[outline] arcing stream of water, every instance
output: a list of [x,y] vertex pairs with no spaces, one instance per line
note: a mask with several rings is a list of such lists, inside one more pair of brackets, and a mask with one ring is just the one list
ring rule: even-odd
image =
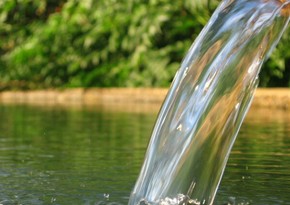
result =
[[147,151],[142,169],[130,198],[129,205],[146,204],[212,204],[219,184],[231,149],[243,120],[251,103],[257,84],[258,75],[262,64],[279,40],[289,21],[289,1],[267,0],[225,0],[219,6],[208,23],[190,49],[177,73],[157,119]]

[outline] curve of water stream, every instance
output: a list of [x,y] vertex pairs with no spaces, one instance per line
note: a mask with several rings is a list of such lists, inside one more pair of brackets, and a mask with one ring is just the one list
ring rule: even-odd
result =
[[289,1],[267,0],[225,0],[219,6],[203,30],[190,48],[177,73],[159,114],[147,151],[141,172],[131,195],[129,205],[146,204],[212,204],[224,171],[229,154],[243,120],[251,103],[258,81],[258,75],[262,64],[278,42],[289,21]]

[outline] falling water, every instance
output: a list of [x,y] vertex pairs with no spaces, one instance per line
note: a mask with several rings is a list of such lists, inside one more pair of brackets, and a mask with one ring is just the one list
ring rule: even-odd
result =
[[176,75],[168,94],[159,114],[148,148],[143,166],[129,202],[130,205],[145,204],[212,204],[219,184],[231,149],[243,120],[251,103],[258,81],[258,75],[262,64],[278,42],[289,21],[289,1],[267,0],[225,0],[219,6],[199,36],[191,47]]

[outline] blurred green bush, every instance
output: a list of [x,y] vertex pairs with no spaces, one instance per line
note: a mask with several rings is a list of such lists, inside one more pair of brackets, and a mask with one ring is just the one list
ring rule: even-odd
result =
[[[209,1],[203,0],[188,0],[180,1],[158,0],[100,0],[96,1],[90,0],[2,0],[0,6],[0,89],[31,89],[55,87],[147,87],[163,87],[169,85],[183,57],[193,41],[210,17],[218,2],[214,0]],[[290,70],[289,29],[288,29],[278,47],[265,65],[261,74],[261,86],[290,86]]]

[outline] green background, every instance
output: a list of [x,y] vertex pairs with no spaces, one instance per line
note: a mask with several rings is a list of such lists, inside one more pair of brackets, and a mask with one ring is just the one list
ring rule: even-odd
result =
[[[81,87],[165,87],[169,86],[179,66],[181,61],[189,47],[208,20],[219,2],[215,1],[198,0],[194,1],[190,0],[177,1],[161,0],[84,0],[80,1],[74,0],[1,0],[0,5],[0,90],[15,89],[35,89],[56,87],[60,88]],[[260,86],[281,87],[290,87],[290,68],[289,29],[287,29],[278,47],[264,66],[260,76]]]

